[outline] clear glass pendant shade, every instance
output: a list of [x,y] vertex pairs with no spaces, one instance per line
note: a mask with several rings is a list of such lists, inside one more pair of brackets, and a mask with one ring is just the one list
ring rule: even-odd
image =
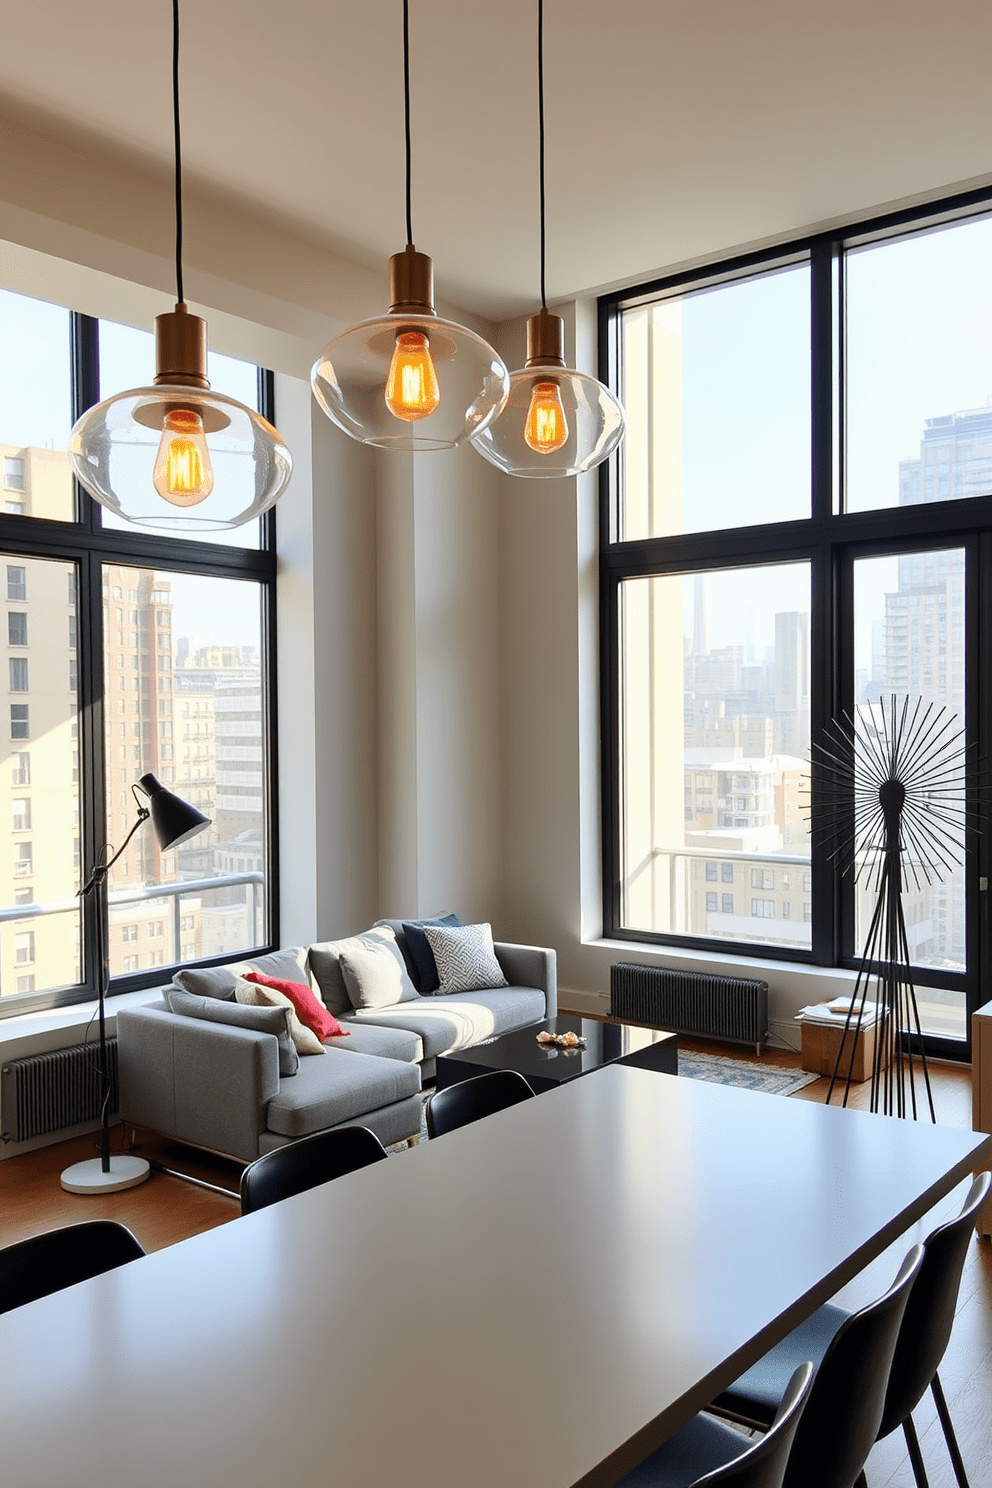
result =
[[98,502],[127,522],[168,531],[198,533],[235,527],[255,519],[271,507],[284,490],[292,473],[292,458],[276,429],[259,414],[234,399],[212,391],[167,383],[123,392],[87,410],[72,429],[68,450],[75,476]]
[[506,473],[525,478],[560,478],[590,470],[607,458],[621,441],[625,425],[623,408],[611,392],[595,378],[552,362],[546,365],[532,365],[510,374],[510,392],[502,411],[495,420],[472,436],[472,444],[490,463]]
[[509,373],[499,357],[483,338],[456,323],[435,316],[393,312],[348,328],[329,343],[313,366],[311,380],[314,395],[328,417],[358,442],[397,451],[425,451],[452,448],[486,428],[502,407],[509,387]]

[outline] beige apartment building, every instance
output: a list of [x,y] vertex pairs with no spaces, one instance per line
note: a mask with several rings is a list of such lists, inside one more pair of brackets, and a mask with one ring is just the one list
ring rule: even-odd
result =
[[[2,561],[6,662],[0,670],[0,819],[6,819],[8,850],[0,864],[0,904],[6,910],[24,909],[26,914],[3,920],[0,936],[0,996],[38,991],[76,982],[80,971],[80,917],[74,897],[80,873],[78,721],[76,695],[76,605],[74,565],[54,561],[6,557]],[[62,911],[41,916],[29,908],[40,904],[63,905]]]
[[[128,975],[253,942],[251,928],[260,921],[259,894],[243,885],[182,896],[153,893],[156,886],[238,872],[263,872],[263,824],[261,680],[257,656],[248,666],[239,647],[206,646],[193,651],[183,639],[183,665],[177,665],[172,583],[161,571],[106,564],[103,575],[105,764],[108,856],[125,841],[138,815],[133,785],[149,771],[211,818],[211,826],[186,849],[162,854],[150,828],[139,829],[109,877],[109,955],[111,976]],[[0,558],[5,608],[5,664],[0,671],[0,817],[8,820],[11,848],[0,869],[0,946],[0,996],[38,992],[75,984],[81,977],[79,770],[76,571],[71,563],[9,555]],[[0,445],[6,511],[54,519],[70,517],[72,490],[67,457],[61,451]],[[218,811],[217,696],[225,699],[228,752],[243,757],[226,763],[250,788],[226,785],[227,799]]]

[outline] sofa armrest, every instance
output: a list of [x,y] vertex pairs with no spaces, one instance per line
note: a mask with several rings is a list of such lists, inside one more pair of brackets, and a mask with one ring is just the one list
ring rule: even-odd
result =
[[508,982],[512,985],[537,988],[544,991],[546,1004],[546,1018],[554,1017],[557,1012],[557,986],[556,953],[555,949],[507,943],[495,943],[494,950]]
[[121,1118],[171,1137],[221,1152],[247,1162],[258,1156],[258,1136],[266,1127],[266,1103],[279,1092],[278,1043],[273,1035],[181,1016],[151,1008],[121,1009],[117,1018]]

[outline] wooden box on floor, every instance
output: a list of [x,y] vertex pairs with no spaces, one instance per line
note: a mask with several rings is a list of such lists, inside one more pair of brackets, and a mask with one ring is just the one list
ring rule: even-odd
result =
[[[833,1074],[844,1026],[842,1022],[835,1026],[803,1021],[801,1025],[801,1067],[804,1071],[829,1076]],[[871,1078],[879,1024],[876,1022],[857,1034],[854,1040],[853,1065],[851,1061],[852,1049],[852,1033],[847,1035],[837,1079],[846,1081],[850,1067],[852,1082],[861,1083]]]
[[[975,1011],[972,1018],[972,1065],[973,1131],[992,1132],[992,1001]],[[978,1211],[976,1227],[981,1235],[992,1235],[992,1194]]]

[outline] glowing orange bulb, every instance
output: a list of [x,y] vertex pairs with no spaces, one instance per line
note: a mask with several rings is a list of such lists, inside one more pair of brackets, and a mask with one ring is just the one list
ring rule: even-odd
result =
[[411,422],[428,417],[437,409],[440,401],[438,382],[426,335],[419,332],[405,331],[397,336],[388,376],[385,395],[386,405],[395,417]]
[[550,454],[559,450],[568,441],[569,431],[561,399],[559,387],[556,381],[548,379],[535,381],[524,429],[524,438],[530,448],[540,454]]
[[201,418],[196,412],[186,409],[172,409],[167,413],[153,473],[153,486],[164,500],[177,507],[190,507],[200,503],[210,495],[214,485],[214,477]]

